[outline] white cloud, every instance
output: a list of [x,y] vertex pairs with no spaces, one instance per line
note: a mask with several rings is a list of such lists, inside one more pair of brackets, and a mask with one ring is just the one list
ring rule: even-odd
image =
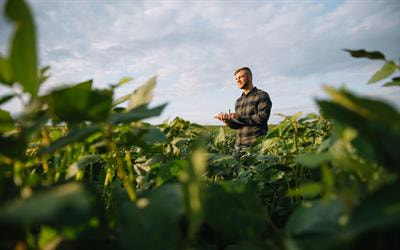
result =
[[[154,75],[158,76],[155,102],[170,101],[170,105],[159,121],[167,117],[186,116],[200,123],[213,123],[212,114],[232,106],[239,93],[234,82],[233,72],[237,67],[248,66],[252,68],[256,85],[269,92],[274,103],[274,112],[293,113],[300,109],[306,112],[314,109],[313,96],[323,96],[320,85],[327,82],[337,86],[345,82],[351,83],[349,87],[360,93],[367,93],[372,87],[374,92],[382,91],[377,87],[365,85],[365,81],[377,68],[378,63],[360,59],[352,59],[342,48],[380,50],[396,58],[400,53],[399,13],[400,5],[399,1],[351,1],[339,2],[287,1],[282,2],[268,1],[263,2],[215,1],[192,2],[176,1],[103,1],[95,3],[91,1],[58,1],[37,0],[31,1],[39,28],[41,65],[51,65],[52,77],[45,86],[46,90],[66,82],[79,82],[93,77],[96,87],[102,87],[124,76],[135,77],[135,82],[118,90],[117,95],[122,95]],[[199,107],[193,110],[193,99]],[[5,38],[0,34],[0,41],[4,44]]]

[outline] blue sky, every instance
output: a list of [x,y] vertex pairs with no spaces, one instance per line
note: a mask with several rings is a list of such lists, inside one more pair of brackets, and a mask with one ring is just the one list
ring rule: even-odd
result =
[[[275,113],[292,114],[302,110],[303,114],[317,111],[314,101],[316,97],[325,97],[322,87],[325,83],[336,87],[343,86],[357,93],[387,100],[400,107],[400,91],[396,88],[381,88],[381,84],[365,85],[370,76],[382,66],[382,62],[351,58],[342,48],[376,50],[384,52],[388,58],[399,60],[400,52],[400,1],[395,0],[321,1],[209,1],[176,1],[30,0],[37,26],[40,65],[51,65],[51,77],[41,88],[42,93],[63,85],[93,79],[95,88],[104,88],[125,76],[133,77],[134,81],[117,90],[116,97],[127,94],[153,76],[157,75],[157,84],[152,105],[168,102],[168,106],[161,116],[150,121],[156,123],[177,116],[201,124],[221,124],[211,116],[223,111],[233,110],[235,100],[242,93],[235,85],[233,73],[238,67],[249,66],[253,71],[254,84],[270,94],[273,104],[271,123],[277,123],[281,118]],[[10,27],[3,18],[0,22],[0,52],[6,53]],[[14,100],[2,108],[18,113],[18,101]],[[9,91],[1,87],[2,92]]]

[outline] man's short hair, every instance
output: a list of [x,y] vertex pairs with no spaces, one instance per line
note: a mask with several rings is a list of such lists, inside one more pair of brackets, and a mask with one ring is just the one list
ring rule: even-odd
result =
[[246,67],[242,67],[242,68],[237,69],[234,74],[235,75],[239,72],[243,70],[247,72],[250,76],[251,77],[252,77],[252,73],[250,69],[251,68]]

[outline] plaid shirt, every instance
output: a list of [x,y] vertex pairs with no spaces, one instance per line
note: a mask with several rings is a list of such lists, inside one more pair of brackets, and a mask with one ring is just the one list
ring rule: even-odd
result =
[[235,112],[240,116],[238,120],[241,123],[231,122],[228,126],[233,129],[238,129],[237,139],[235,145],[238,147],[247,147],[252,145],[255,141],[257,137],[263,135],[267,134],[268,129],[268,125],[267,123],[270,115],[272,104],[269,95],[265,92],[254,87],[247,95],[243,92],[241,96],[237,100],[235,104]]

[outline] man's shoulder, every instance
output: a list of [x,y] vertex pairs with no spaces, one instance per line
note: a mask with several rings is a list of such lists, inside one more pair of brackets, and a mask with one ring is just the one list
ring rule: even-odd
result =
[[255,98],[259,101],[269,103],[267,104],[272,105],[272,103],[271,99],[269,95],[266,91],[259,89],[258,88],[255,94]]
[[268,96],[269,98],[269,96],[268,92],[261,89],[256,88],[255,91],[256,89],[255,93],[259,96]]
[[260,93],[268,93],[266,91],[256,87],[253,88],[255,88],[255,92]]

